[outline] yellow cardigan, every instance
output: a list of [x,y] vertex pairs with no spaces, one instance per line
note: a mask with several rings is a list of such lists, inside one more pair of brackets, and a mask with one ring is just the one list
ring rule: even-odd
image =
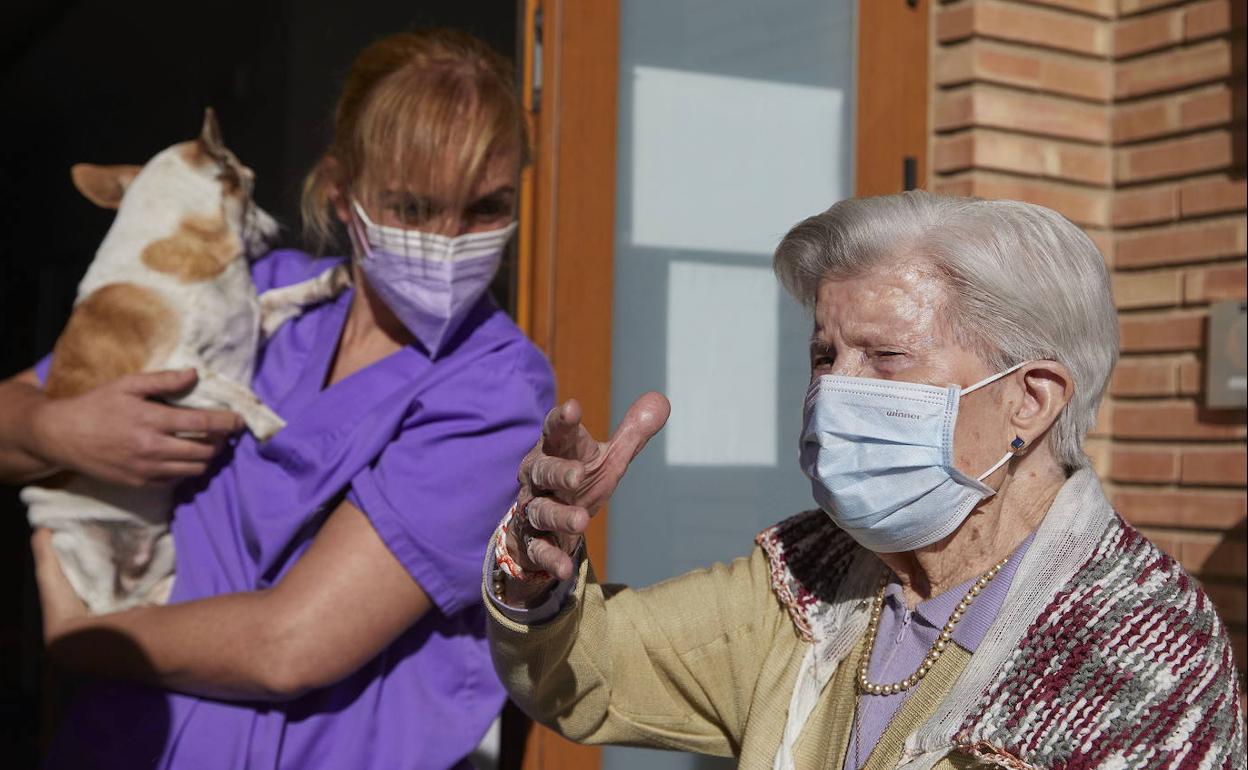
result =
[[[974,656],[950,646],[897,714],[867,762],[870,769],[897,767],[904,746],[907,770],[957,767],[976,760],[1004,767],[1133,767],[1159,764],[1245,768],[1245,732],[1236,669],[1228,636],[1207,595],[1181,567],[1116,515],[1091,469],[1080,469],[1068,479],[1035,534],[996,620]],[[509,622],[489,604],[491,647],[497,669],[513,696],[528,712],[576,741],[621,743],[737,756],[744,768],[841,768],[856,705],[853,679],[871,591],[884,566],[815,510],[792,517],[759,535],[760,549],[744,558],[639,590],[598,585],[584,564],[569,604],[547,625],[528,627]]]
[[[488,601],[491,649],[496,668],[513,699],[534,718],[577,742],[621,744],[738,757],[741,768],[771,768],[783,736],[791,697],[808,644],[799,637],[791,619],[772,592],[769,565],[762,549],[756,547],[750,556],[690,573],[643,589],[598,584],[587,561],[583,562],[575,591],[560,614],[546,625],[528,626],[507,619]],[[853,682],[862,642],[830,680],[793,749],[797,768],[841,768],[853,725],[856,696]],[[867,770],[895,767],[905,738],[931,715],[971,656],[953,644],[895,717],[868,760]],[[963,765],[954,757],[935,765],[946,770]]]

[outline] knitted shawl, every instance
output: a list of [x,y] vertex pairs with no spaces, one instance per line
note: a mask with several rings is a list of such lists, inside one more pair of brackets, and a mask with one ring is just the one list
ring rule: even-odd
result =
[[[1226,631],[1207,595],[1182,568],[1111,510],[1092,471],[1084,469],[1069,478],[1037,532],[993,626],[941,707],[907,742],[900,768],[927,769],[954,752],[993,766],[1077,770],[1096,768],[1245,768],[1245,736],[1236,671]],[[773,591],[787,610],[798,634],[812,645],[797,682],[776,767],[791,767],[789,752],[823,686],[865,628],[866,604],[884,566],[817,510],[799,514],[762,532],[756,540],[770,559]]]

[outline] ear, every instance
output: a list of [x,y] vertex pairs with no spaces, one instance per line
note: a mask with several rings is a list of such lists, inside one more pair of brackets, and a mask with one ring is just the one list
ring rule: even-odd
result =
[[104,208],[117,209],[127,188],[143,167],[136,165],[112,165],[106,166],[82,163],[71,167],[71,177],[77,190],[93,203]]
[[205,107],[204,119],[199,140],[205,147],[211,151],[219,151],[225,148],[220,128],[214,111],[212,107]]
[[1073,397],[1075,385],[1074,377],[1064,365],[1055,361],[1041,360],[1029,363],[1018,372],[1018,380],[1022,385],[1023,391],[1022,398],[1011,416],[1011,424],[1028,447],[1034,446],[1056,421]]
[[318,171],[325,189],[326,198],[339,221],[344,225],[348,224],[350,217],[350,203],[345,191],[345,186],[341,181],[341,165],[334,157],[326,155],[320,162]]

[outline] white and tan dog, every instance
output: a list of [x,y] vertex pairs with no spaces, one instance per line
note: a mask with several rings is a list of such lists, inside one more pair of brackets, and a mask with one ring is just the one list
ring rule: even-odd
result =
[[[238,413],[258,440],[267,440],[285,423],[253,394],[249,387],[259,342],[307,305],[336,296],[350,280],[342,265],[306,282],[257,295],[248,265],[277,233],[277,223],[251,200],[254,175],[224,145],[212,110],[207,110],[200,138],[165,149],[142,167],[77,165],[71,171],[76,188],[98,205],[117,209],[117,215],[80,285],[73,313],[55,346],[44,390],[50,399],[75,396],[128,374],[168,369],[195,368],[199,377],[194,389],[171,403],[185,407],[230,409]],[[53,529],[52,542],[67,578],[93,613],[167,601],[174,570],[174,547],[169,529],[173,486],[122,487],[78,475],[65,475],[43,486],[30,486],[21,491],[31,526]]]

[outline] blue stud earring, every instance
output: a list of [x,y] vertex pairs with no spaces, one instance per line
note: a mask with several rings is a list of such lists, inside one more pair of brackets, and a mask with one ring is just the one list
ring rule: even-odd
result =
[[1010,447],[1011,452],[1016,453],[1020,452],[1026,445],[1026,441],[1017,435],[1014,440],[1011,442]]

